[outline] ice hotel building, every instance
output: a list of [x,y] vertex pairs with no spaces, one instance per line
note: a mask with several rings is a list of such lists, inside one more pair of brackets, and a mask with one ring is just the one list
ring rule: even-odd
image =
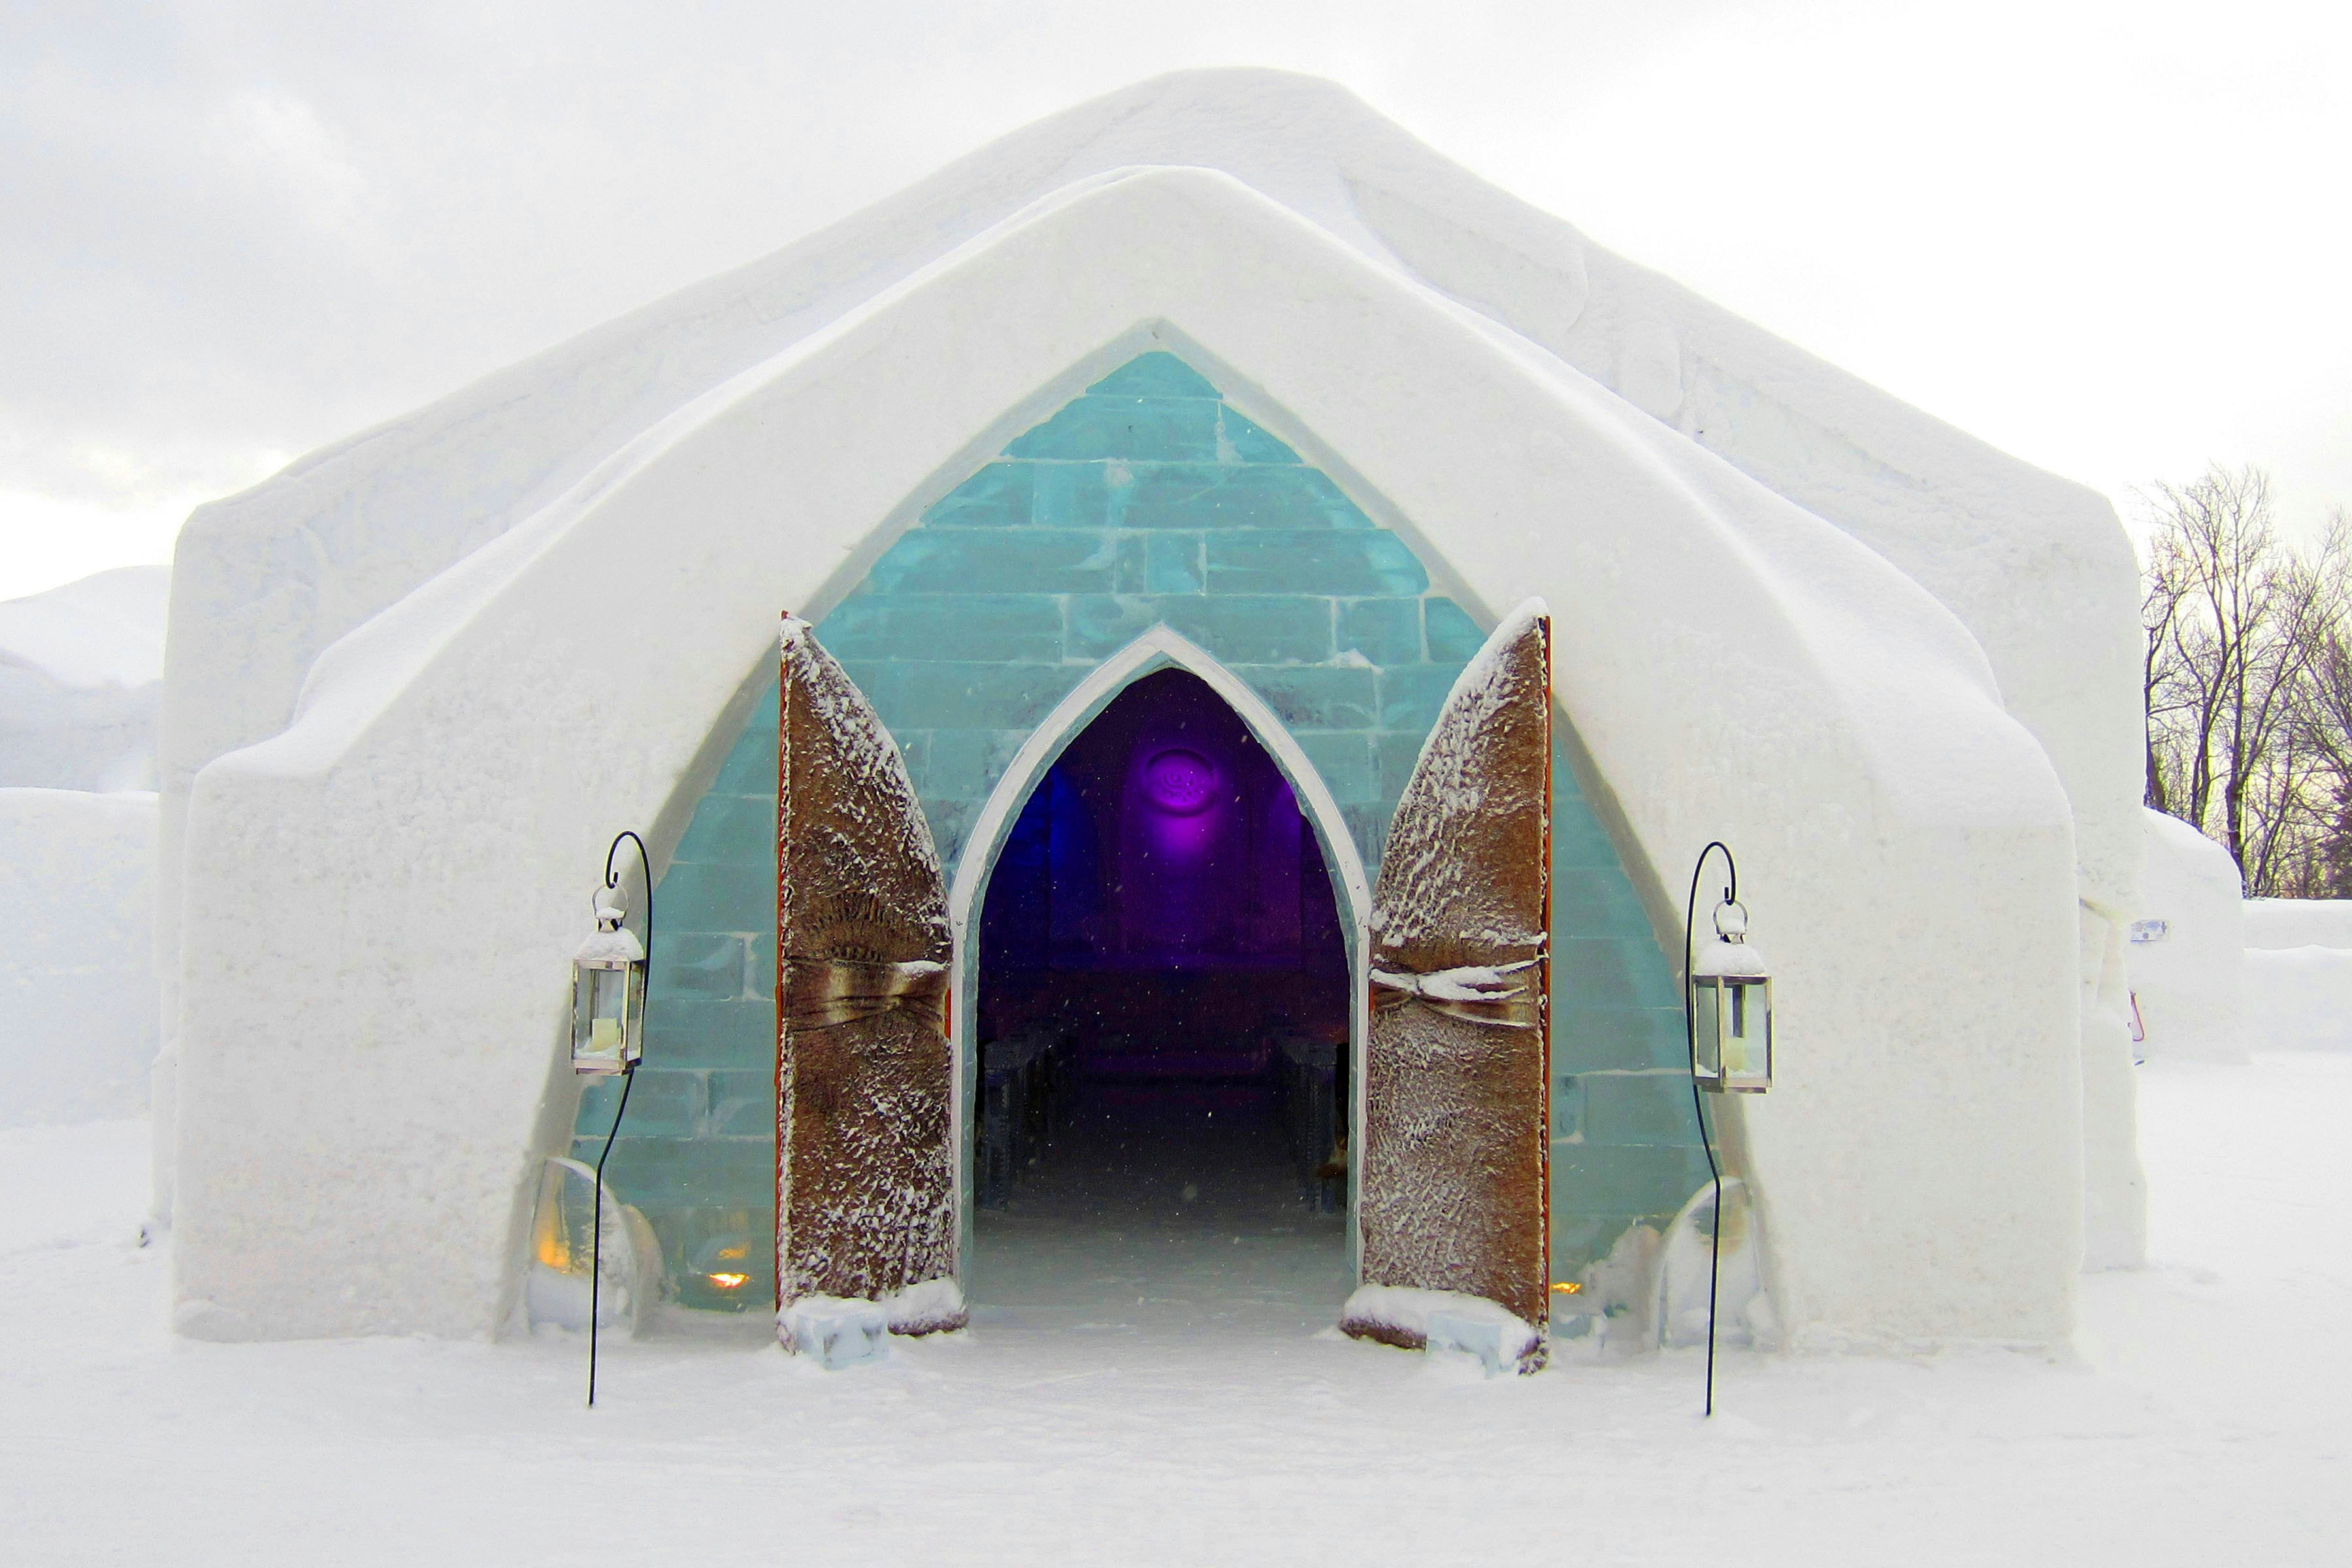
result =
[[810,1295],[882,1300],[910,1332],[985,1305],[989,1219],[1089,1128],[1205,1109],[1254,1124],[1358,1283],[1481,1297],[1539,1336],[1674,1332],[1676,1243],[1707,1193],[1679,1011],[1685,890],[1701,846],[1728,841],[1778,988],[1774,1091],[1717,1105],[1738,1329],[1793,1348],[2062,1338],[2080,1270],[2137,1257],[2140,1218],[2119,951],[2140,852],[2136,567],[2109,508],[1731,317],[1462,170],[1327,83],[1236,70],[1163,78],[1021,130],[855,216],[312,456],[191,521],[174,566],[163,741],[166,1016],[157,1169],[174,1226],[177,1327],[205,1338],[497,1333],[557,1302],[567,1160],[600,1153],[614,1086],[576,1079],[566,1054],[570,964],[615,830],[645,832],[656,914],[644,1060],[608,1170],[636,1311],[764,1313]]

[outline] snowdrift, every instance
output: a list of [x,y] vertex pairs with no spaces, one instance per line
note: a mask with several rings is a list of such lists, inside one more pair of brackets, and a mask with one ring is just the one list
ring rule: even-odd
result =
[[92,794],[63,790],[0,788],[0,909],[7,912],[8,936],[0,945],[0,1079],[8,1088],[0,1100],[0,1127],[84,1121],[135,1115],[147,1106],[147,1081],[158,1037],[158,994],[152,962],[152,911],[157,809],[153,793]]
[[155,727],[162,692],[164,612],[170,568],[142,565],[100,573],[48,592],[0,604],[0,786],[102,791],[153,790],[155,781]]

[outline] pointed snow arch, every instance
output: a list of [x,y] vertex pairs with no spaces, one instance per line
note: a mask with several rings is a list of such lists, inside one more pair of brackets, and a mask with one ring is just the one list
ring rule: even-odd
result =
[[[988,796],[964,844],[949,892],[949,919],[953,948],[951,1004],[960,1255],[969,1264],[972,1205],[971,1126],[979,952],[974,934],[998,856],[1024,806],[1055,759],[1128,686],[1161,669],[1181,669],[1202,680],[1239,717],[1290,784],[1345,904],[1342,930],[1349,977],[1349,1047],[1351,1081],[1360,1084],[1367,1040],[1367,939],[1372,895],[1361,856],[1333,794],[1295,736],[1265,700],[1214,656],[1164,624],[1154,625],[1096,667],[1034,728]],[[1352,1173],[1349,1209],[1351,1255],[1357,1244]],[[1360,1142],[1360,1105],[1350,1109],[1351,1139]]]
[[1301,800],[1357,923],[1369,917],[1370,894],[1362,859],[1347,828],[1338,803],[1301,746],[1266,701],[1215,657],[1164,624],[1155,625],[1101,662],[1049,712],[1021,747],[988,797],[966,841],[950,892],[950,919],[960,943],[978,913],[994,860],[1024,802],[1056,757],[1126,687],[1159,669],[1175,668],[1193,674],[1217,692],[1267,749]]

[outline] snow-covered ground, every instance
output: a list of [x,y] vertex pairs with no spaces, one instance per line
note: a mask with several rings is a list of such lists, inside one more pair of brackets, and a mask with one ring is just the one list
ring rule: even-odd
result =
[[562,1337],[490,1345],[388,1340],[241,1346],[176,1342],[162,1327],[166,1246],[139,1247],[148,1133],[136,1121],[0,1133],[0,1559],[21,1563],[1992,1563],[2287,1564],[2344,1562],[2351,1353],[2342,1324],[2352,1280],[2336,1140],[2352,1057],[2260,1055],[2250,1068],[2152,1063],[2140,1080],[2156,1264],[2088,1279],[2073,1355],[1981,1352],[1889,1360],[1725,1357],[1716,1420],[1701,1422],[1696,1352],[1600,1366],[1567,1356],[1537,1378],[1501,1381],[1314,1331],[1337,1306],[1328,1237],[1212,1190],[1077,1232],[1034,1208],[983,1219],[976,1326],[957,1339],[903,1345],[886,1364],[828,1374],[739,1335],[613,1345],[596,1411],[581,1409],[582,1348]]

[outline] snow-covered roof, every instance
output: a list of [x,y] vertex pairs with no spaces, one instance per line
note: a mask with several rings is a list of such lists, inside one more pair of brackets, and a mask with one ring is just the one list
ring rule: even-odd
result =
[[998,140],[891,197],[755,262],[706,280],[478,382],[424,409],[310,455],[258,488],[197,511],[184,540],[164,762],[166,793],[179,794],[205,762],[283,728],[319,654],[335,640],[545,506],[627,443],[733,375],[823,331],[961,246],[1051,196],[1127,168],[1176,165],[1222,170],[1371,262],[1455,300],[1538,355],[1580,373],[1878,552],[1951,608],[1986,649],[2010,705],[2051,754],[2075,801],[2087,893],[2115,902],[2137,860],[2130,625],[2109,601],[2130,595],[2130,551],[2103,499],[2009,458],[1592,244],[1576,230],[1455,165],[1334,83],[1265,69],[1176,72],[1081,105]]

